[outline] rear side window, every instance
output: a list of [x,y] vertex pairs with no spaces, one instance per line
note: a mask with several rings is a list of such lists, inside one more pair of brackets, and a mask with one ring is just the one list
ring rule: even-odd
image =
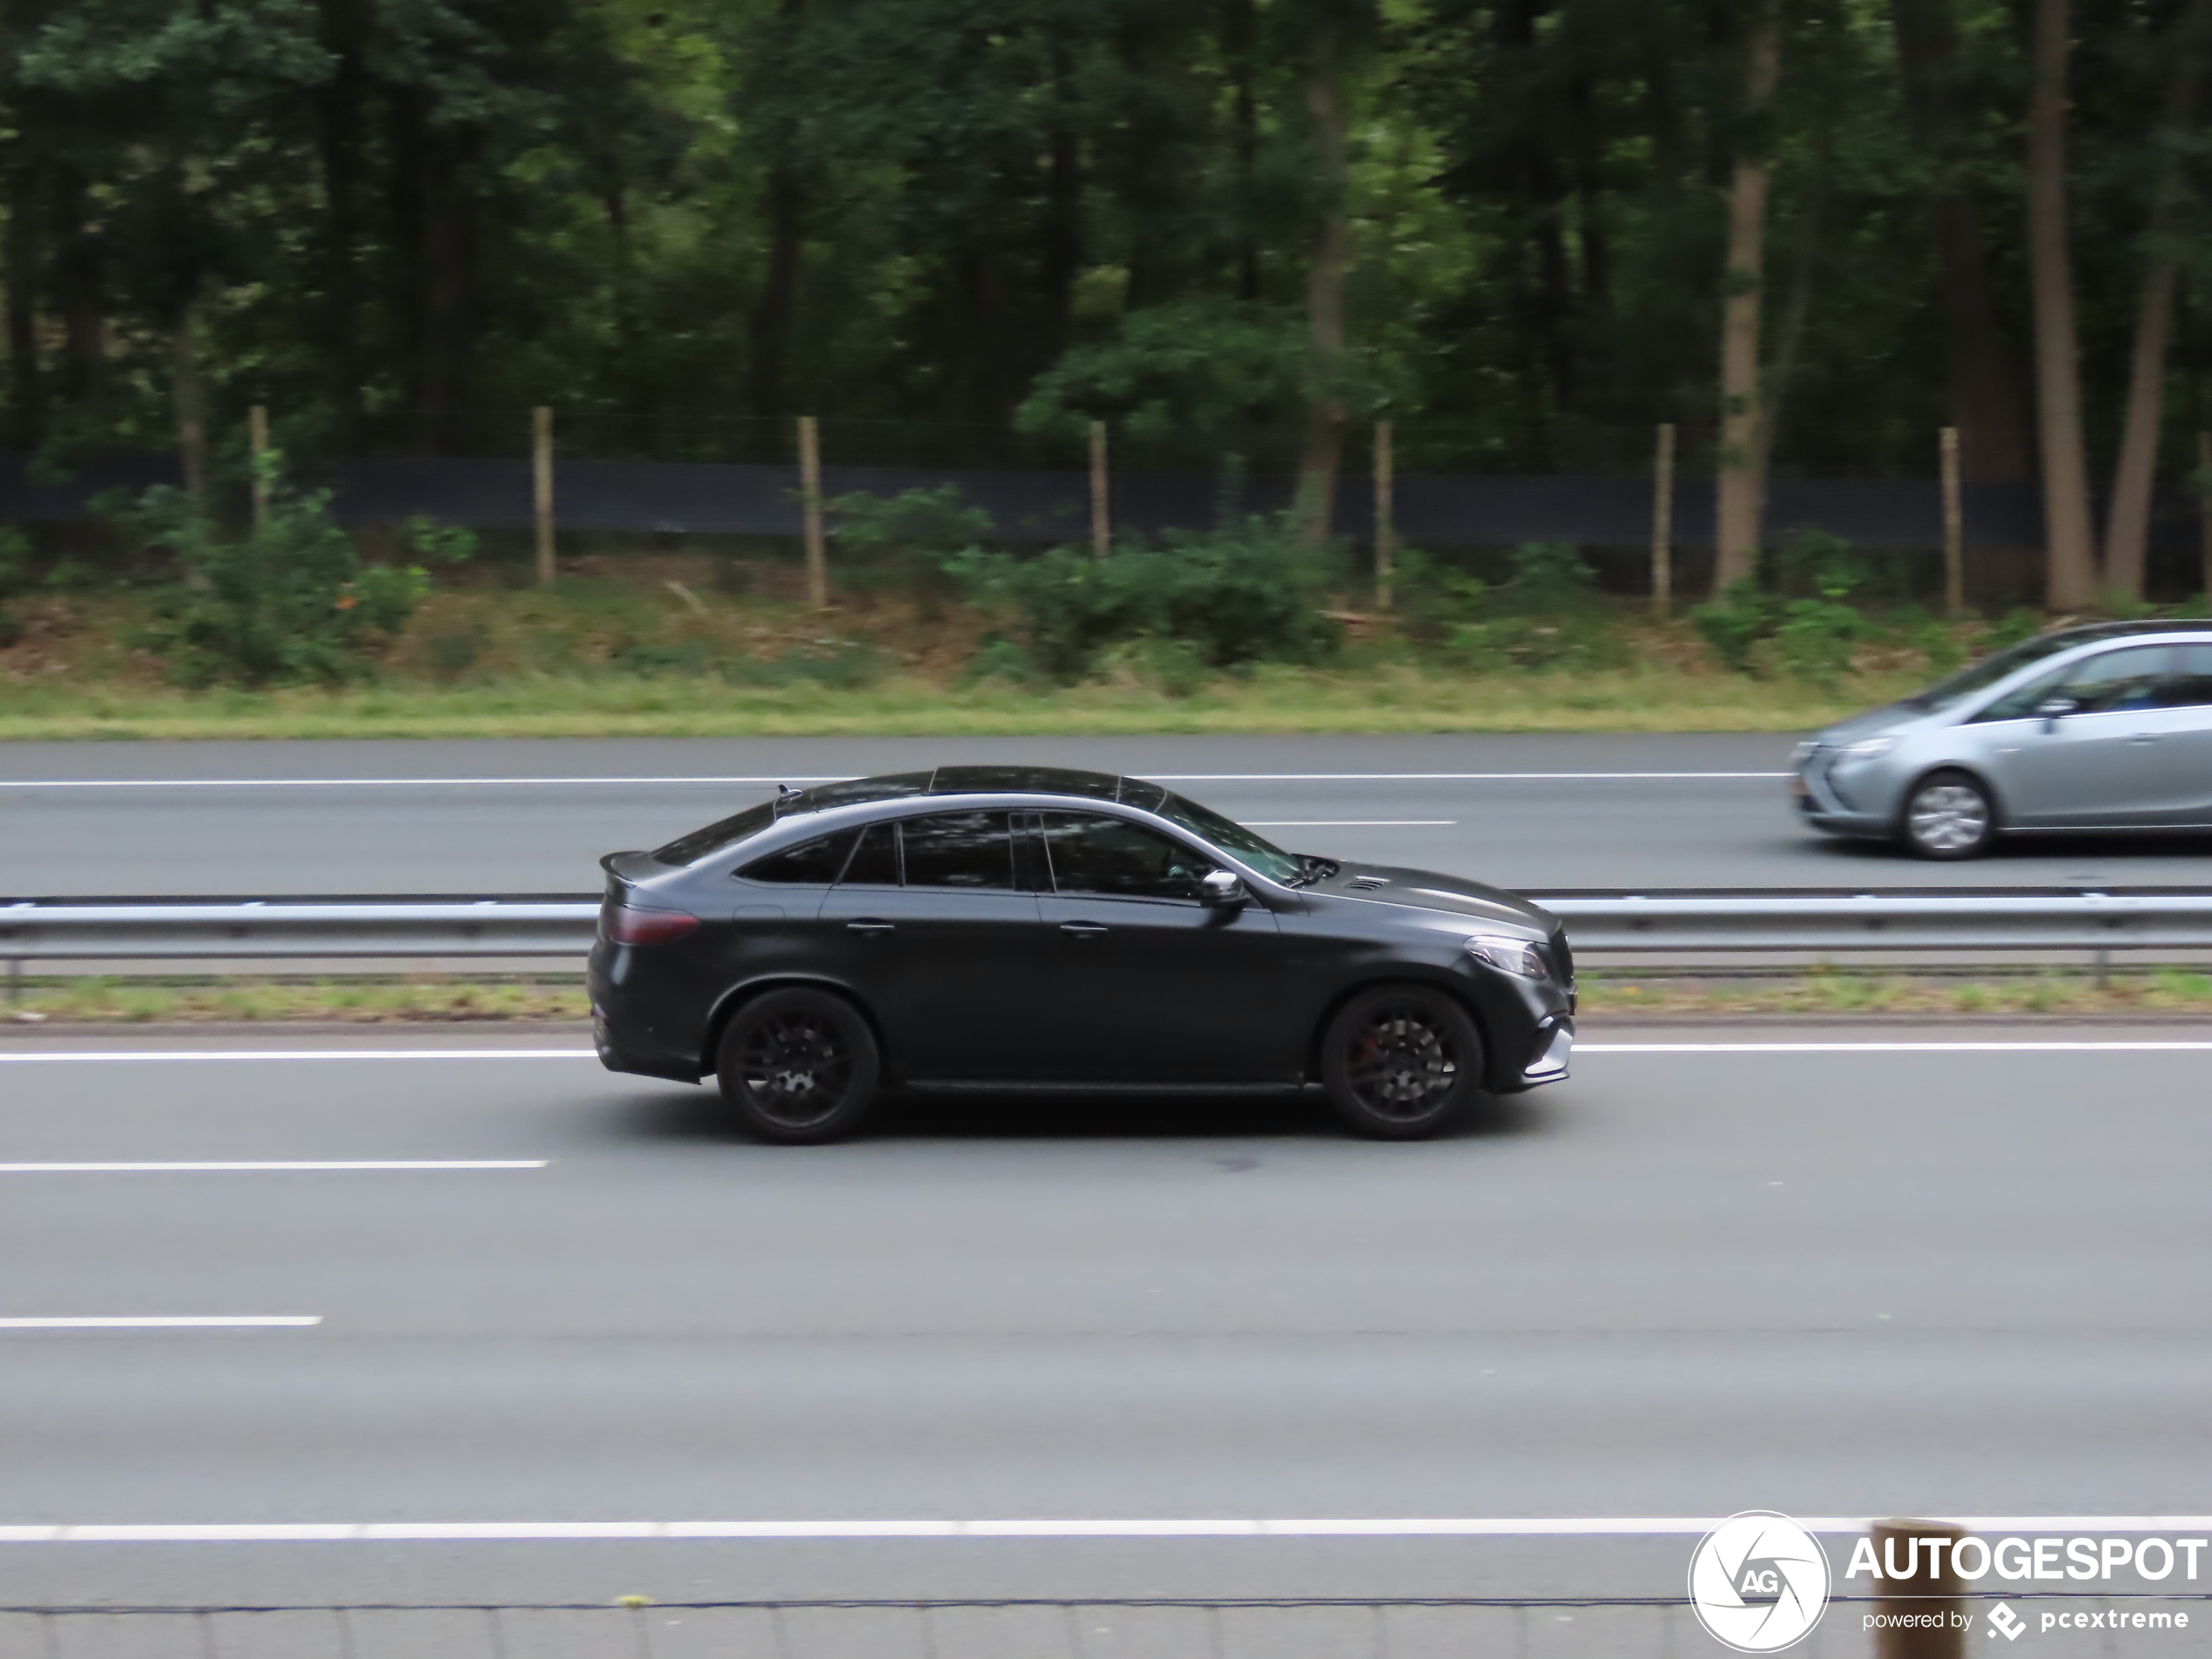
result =
[[885,822],[868,826],[853,856],[846,866],[840,884],[843,886],[897,887],[900,884],[896,823]]
[[766,883],[829,885],[836,881],[857,840],[857,832],[848,830],[784,850],[745,867],[740,873],[745,880]]
[[902,823],[905,883],[907,887],[1004,890],[1015,888],[1012,847],[1006,814],[991,811],[941,813],[907,820]]
[[2169,707],[2212,707],[2212,644],[2187,644],[2175,648],[2171,664],[2161,694],[2161,705]]

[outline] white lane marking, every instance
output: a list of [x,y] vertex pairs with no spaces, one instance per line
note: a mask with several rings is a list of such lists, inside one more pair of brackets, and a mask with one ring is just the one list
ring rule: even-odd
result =
[[539,1170],[549,1167],[550,1160],[296,1160],[286,1161],[58,1162],[0,1163],[0,1175],[155,1173],[463,1171]]
[[[0,1525],[0,1543],[375,1541],[506,1541],[616,1540],[845,1540],[902,1538],[1001,1538],[1051,1539],[1228,1537],[1698,1536],[1719,1526],[1722,1517],[1252,1519],[1249,1518],[574,1521]],[[2182,1533],[2212,1529],[2212,1516],[2172,1515],[1943,1516],[1976,1534]],[[1817,1516],[1797,1518],[1809,1531],[1831,1534],[1862,1533],[1871,1523],[1870,1517]]]
[[95,1051],[0,1053],[0,1064],[176,1062],[597,1059],[596,1050],[588,1049],[288,1050],[205,1050]]
[[[798,785],[846,781],[846,776],[786,773],[775,776],[515,777],[511,776],[379,778],[9,779],[0,778],[0,788],[39,789],[233,788],[573,786],[633,786],[768,787],[782,782]],[[1173,783],[1278,782],[1639,780],[1770,780],[1791,776],[1788,771],[1287,772],[1204,774],[1151,773],[1153,780]]]
[[1247,827],[1389,826],[1448,826],[1456,825],[1459,820],[1422,819],[1368,819],[1365,820],[1251,820]]
[[59,1316],[0,1318],[0,1330],[70,1330],[312,1327],[322,1324],[322,1316]]
[[2212,1040],[2034,1040],[2013,1041],[1625,1042],[1576,1041],[1575,1057],[1588,1054],[1826,1054],[2075,1052],[2196,1052],[2212,1050]]

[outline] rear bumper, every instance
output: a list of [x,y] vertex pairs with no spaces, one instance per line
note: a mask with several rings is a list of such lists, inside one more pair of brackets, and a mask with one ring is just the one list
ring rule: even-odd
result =
[[696,1039],[687,1043],[671,1040],[666,1030],[658,1028],[651,1010],[667,1005],[671,998],[655,995],[651,987],[638,984],[638,952],[601,941],[592,951],[587,968],[587,988],[591,1006],[594,1047],[604,1066],[610,1071],[697,1083],[704,1075]]

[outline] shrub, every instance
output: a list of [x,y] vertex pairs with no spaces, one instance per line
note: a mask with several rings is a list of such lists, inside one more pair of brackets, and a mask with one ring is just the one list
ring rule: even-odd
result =
[[1211,670],[1258,661],[1310,662],[1336,648],[1341,630],[1320,611],[1326,571],[1320,557],[1299,547],[1285,523],[1255,519],[1222,531],[1170,533],[1161,546],[1124,550],[1103,561],[1064,546],[1027,559],[971,550],[948,564],[981,604],[1008,613],[1029,657],[1049,676],[1069,682],[1082,677],[1100,649],[1111,643],[1145,637],[1180,641]]
[[2033,610],[2025,607],[2017,607],[1988,630],[1983,642],[1984,652],[1992,653],[2034,637],[2041,631],[2041,618]]
[[863,493],[837,497],[827,504],[836,516],[840,545],[871,555],[878,575],[900,583],[914,594],[924,620],[935,621],[955,587],[948,566],[974,550],[992,529],[992,517],[986,509],[964,506],[959,487],[948,484],[934,489],[914,489],[887,499]]
[[1693,608],[1688,615],[1692,626],[1720,664],[1732,672],[1754,672],[1753,650],[1773,631],[1779,619],[1779,604],[1759,590],[1756,578],[1745,577],[1732,583],[1716,598]]
[[[285,487],[280,459],[273,453],[260,461],[270,503],[262,524],[239,534],[222,527],[199,500],[167,486],[150,490],[122,518],[151,545],[168,550],[181,570],[183,583],[158,595],[143,642],[164,658],[172,678],[190,686],[232,684],[253,688],[305,681],[337,682],[357,677],[366,668],[365,651],[376,637],[397,632],[428,591],[428,576],[421,563],[395,567],[365,565],[351,535],[327,516],[328,491],[301,495]],[[471,556],[474,536],[417,519],[408,525],[408,543],[419,557],[451,563]]]

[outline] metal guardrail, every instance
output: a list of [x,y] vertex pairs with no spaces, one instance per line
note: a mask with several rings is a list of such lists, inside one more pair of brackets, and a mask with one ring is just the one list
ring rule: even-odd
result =
[[[1567,921],[1576,952],[1955,951],[2212,949],[2212,889],[2175,891],[2004,890],[1535,893],[1529,895]],[[0,961],[308,958],[580,956],[590,948],[598,907],[597,899],[540,895],[447,899],[320,898],[233,900],[0,900]]]

